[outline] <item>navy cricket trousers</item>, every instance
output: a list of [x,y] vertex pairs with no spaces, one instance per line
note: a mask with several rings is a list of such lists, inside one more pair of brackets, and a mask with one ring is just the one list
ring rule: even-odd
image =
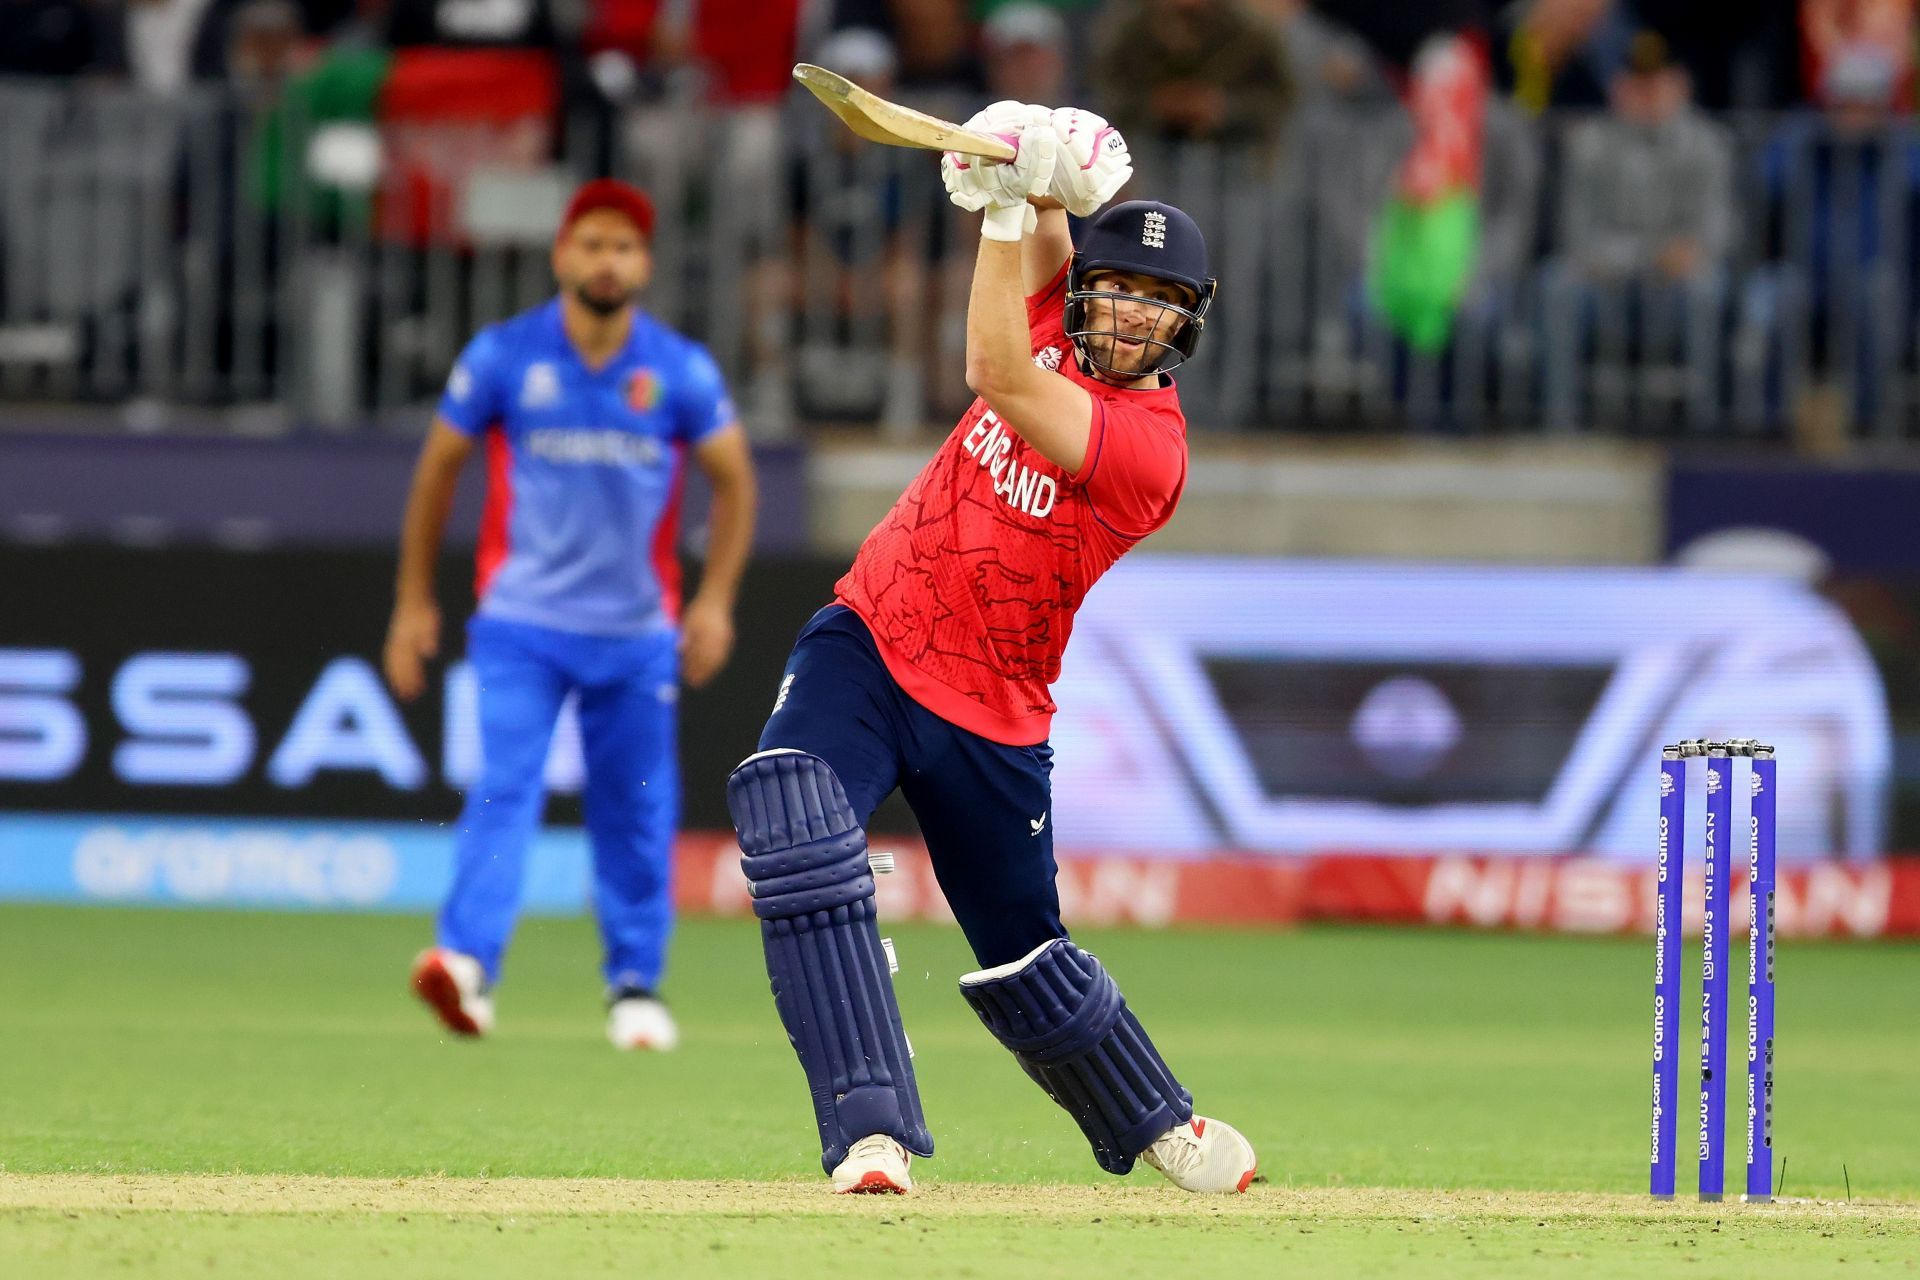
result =
[[820,758],[834,770],[863,828],[882,799],[898,787],[919,821],[938,883],[982,968],[1016,961],[1047,941],[1068,936],[1060,921],[1050,808],[1051,747],[1001,745],[956,726],[922,707],[902,690],[888,672],[862,619],[845,606],[831,605],[816,613],[799,634],[758,749],[799,749]]

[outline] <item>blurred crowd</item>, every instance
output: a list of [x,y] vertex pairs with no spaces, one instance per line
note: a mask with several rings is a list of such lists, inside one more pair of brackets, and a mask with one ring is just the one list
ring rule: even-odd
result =
[[[388,130],[386,165],[406,162],[406,122],[517,119],[489,143],[494,153],[596,173],[635,163],[642,179],[672,184],[675,171],[714,165],[726,178],[717,190],[783,193],[711,211],[745,252],[736,286],[749,300],[736,370],[789,379],[787,331],[810,244],[798,220],[831,221],[830,197],[862,147],[815,116],[784,114],[796,59],[819,61],[880,92],[959,110],[997,98],[1089,104],[1118,123],[1141,151],[1198,141],[1271,158],[1283,153],[1290,124],[1320,107],[1393,110],[1405,81],[1405,55],[1362,40],[1341,17],[1422,8],[1408,0],[783,0],[0,0],[0,76],[85,78],[165,97],[208,86],[261,105],[298,101],[308,121],[378,118]],[[1894,260],[1878,211],[1920,218],[1920,149],[1885,144],[1883,127],[1910,114],[1915,86],[1916,0],[1446,0],[1442,7],[1471,16],[1498,90],[1487,118],[1481,181],[1481,251],[1470,309],[1498,324],[1523,310],[1565,361],[1602,346],[1665,353],[1688,396],[1704,404],[1722,395],[1727,343],[1759,344],[1752,369],[1789,341],[1776,317],[1800,307],[1812,366],[1846,371],[1888,359],[1886,326],[1852,314],[1882,298],[1859,280],[1913,269]],[[956,390],[919,385],[952,363],[929,359],[928,299],[964,286],[941,278],[941,253],[901,253],[886,242],[924,190],[884,178],[880,237],[827,236],[824,249],[847,325],[871,311],[882,340],[863,345],[899,414]],[[1312,195],[1319,223],[1358,261],[1384,179],[1356,157],[1352,175],[1337,173]],[[303,148],[309,170],[344,181],[357,162],[351,139],[337,130]],[[1798,269],[1730,271],[1741,240]],[[845,381],[847,343],[831,346],[821,386]],[[431,237],[439,223],[416,208],[396,234]],[[1736,126],[1744,116],[1766,121],[1756,143],[1742,152]],[[1542,146],[1546,119],[1563,126]]]
[[[621,99],[696,81],[710,103],[732,106],[777,101],[787,90],[787,69],[837,32],[858,29],[886,40],[900,88],[1083,98],[1136,129],[1179,138],[1268,138],[1303,98],[1387,91],[1394,74],[1340,20],[1382,6],[1380,0],[888,0],[0,0],[0,75],[116,77],[163,95],[198,81],[254,81],[296,74],[337,49],[438,47],[539,50],[564,66],[569,92]],[[1753,0],[1737,5],[1704,0],[1449,0],[1437,6],[1403,3],[1402,10],[1452,9],[1483,34],[1500,83],[1527,111],[1604,105],[1617,99],[1616,78],[1634,64],[1636,38],[1649,30],[1663,37],[1693,96],[1708,109],[1777,109],[1807,104],[1837,110],[1905,110],[1914,94],[1914,0]]]

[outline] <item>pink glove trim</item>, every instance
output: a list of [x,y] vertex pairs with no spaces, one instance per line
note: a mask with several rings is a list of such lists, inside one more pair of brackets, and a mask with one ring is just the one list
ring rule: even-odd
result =
[[1079,168],[1083,171],[1091,169],[1101,158],[1101,144],[1107,135],[1118,132],[1114,126],[1108,125],[1099,130],[1095,135],[1091,145],[1089,160]]

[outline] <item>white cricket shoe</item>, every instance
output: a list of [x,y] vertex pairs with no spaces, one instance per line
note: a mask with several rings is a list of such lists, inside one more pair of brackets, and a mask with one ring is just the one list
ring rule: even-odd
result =
[[844,1194],[905,1194],[913,1189],[908,1170],[911,1154],[897,1141],[885,1134],[874,1134],[861,1139],[851,1146],[847,1156],[831,1174],[834,1192]]
[[608,1038],[615,1048],[623,1050],[649,1050],[665,1053],[676,1048],[679,1041],[677,1025],[664,1003],[654,997],[633,995],[615,1000],[609,1007],[607,1030]]
[[1205,1193],[1244,1193],[1257,1174],[1257,1157],[1250,1143],[1241,1133],[1226,1123],[1196,1115],[1190,1122],[1175,1126],[1153,1143],[1140,1157],[1184,1190]]
[[412,969],[411,984],[418,997],[429,1006],[448,1029],[462,1036],[479,1037],[491,1032],[494,1022],[494,1010],[481,963],[475,957],[435,946],[420,953]]

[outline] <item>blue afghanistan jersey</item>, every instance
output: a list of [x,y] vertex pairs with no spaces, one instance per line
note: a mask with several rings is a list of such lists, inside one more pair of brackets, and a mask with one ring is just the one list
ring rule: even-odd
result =
[[673,626],[679,613],[679,576],[675,545],[685,449],[733,422],[735,414],[714,361],[704,348],[638,311],[626,346],[599,371],[588,369],[564,333],[559,300],[482,330],[466,347],[450,376],[438,412],[453,429],[485,439],[488,489],[477,555],[476,590],[481,614],[586,634],[625,635]]

